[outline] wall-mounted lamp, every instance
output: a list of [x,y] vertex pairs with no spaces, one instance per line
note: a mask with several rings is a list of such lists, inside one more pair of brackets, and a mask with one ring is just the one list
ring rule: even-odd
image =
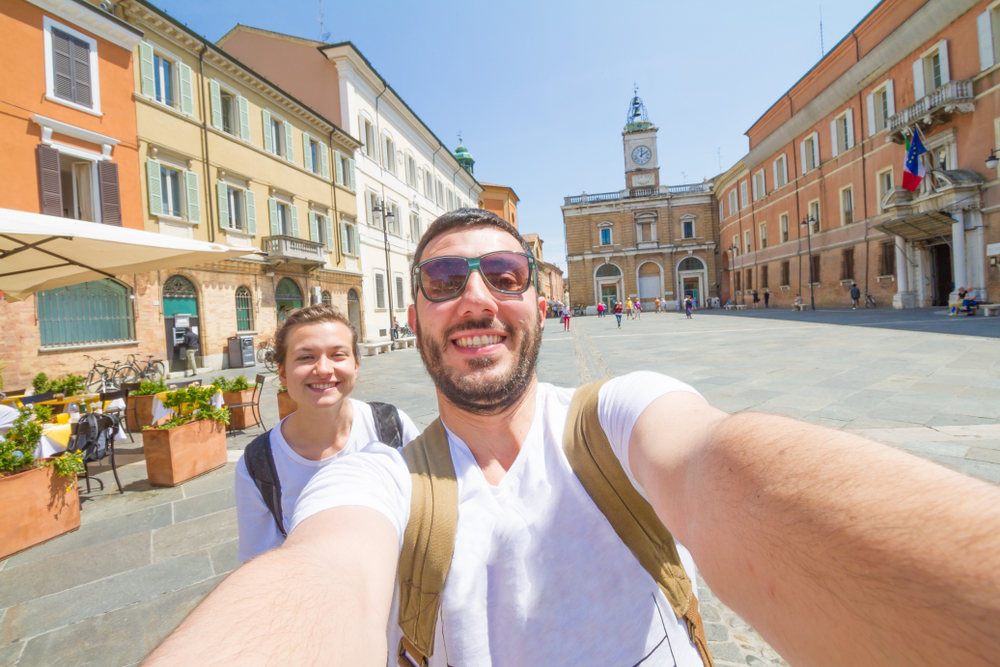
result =
[[991,153],[985,162],[987,168],[991,170],[996,169],[1000,160],[996,154],[995,149],[991,149]]

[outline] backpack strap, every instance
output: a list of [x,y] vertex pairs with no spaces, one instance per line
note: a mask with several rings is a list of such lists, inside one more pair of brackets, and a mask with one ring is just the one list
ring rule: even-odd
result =
[[244,460],[249,474],[258,489],[265,504],[270,511],[283,537],[287,537],[287,533],[283,524],[281,505],[281,493],[280,482],[276,470],[268,431],[256,437],[244,450]]
[[435,633],[443,589],[453,555],[458,516],[458,485],[445,430],[438,418],[417,438],[401,450],[410,471],[412,486],[410,514],[400,555],[398,574],[399,590],[399,625],[403,634],[398,651],[398,666],[403,667],[426,667],[429,657],[433,654]]
[[673,537],[660,520],[651,505],[639,493],[628,479],[601,426],[598,414],[599,391],[606,379],[579,388],[574,394],[570,407],[563,439],[564,450],[574,472],[591,498],[642,566],[654,579],[669,601],[677,619],[685,621],[690,639],[697,649],[706,667],[712,667],[714,663],[710,654],[692,583],[681,563]]
[[376,429],[379,437],[379,441],[394,448],[398,449],[403,446],[402,426],[398,411],[394,405],[380,402],[370,402]]

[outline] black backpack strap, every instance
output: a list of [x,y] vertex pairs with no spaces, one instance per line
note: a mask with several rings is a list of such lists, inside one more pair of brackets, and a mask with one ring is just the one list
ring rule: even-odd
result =
[[370,402],[369,404],[372,410],[379,441],[391,447],[399,449],[403,446],[402,425],[397,409],[394,405],[380,402]]
[[270,511],[282,536],[287,537],[287,533],[283,524],[281,505],[281,492],[280,483],[274,462],[268,431],[254,439],[244,450],[244,460],[249,474],[258,489],[265,504]]

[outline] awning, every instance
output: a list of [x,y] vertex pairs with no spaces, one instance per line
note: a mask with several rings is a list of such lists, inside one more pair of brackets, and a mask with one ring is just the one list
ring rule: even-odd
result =
[[0,289],[10,301],[20,301],[38,291],[134,273],[196,265],[215,261],[261,253],[253,248],[234,248],[221,244],[198,241],[114,226],[0,208]]
[[951,242],[952,225],[956,222],[952,217],[941,211],[933,211],[900,218],[893,219],[874,226],[889,235],[898,235],[909,241],[918,241],[935,240]]

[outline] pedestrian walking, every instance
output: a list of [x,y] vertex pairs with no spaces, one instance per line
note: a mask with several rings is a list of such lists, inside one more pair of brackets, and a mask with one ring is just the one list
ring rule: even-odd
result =
[[755,288],[752,293],[752,297],[753,309],[757,309],[759,305],[760,299],[758,292]]
[[196,355],[200,350],[200,342],[198,334],[190,327],[186,327],[183,337],[182,345],[185,349],[185,354],[187,362],[187,370],[192,376],[197,374]]
[[626,318],[630,320],[633,318],[633,303],[631,297],[626,299],[625,308]]
[[852,286],[850,291],[850,295],[852,303],[852,309],[856,309],[859,304],[861,294],[859,289],[856,283],[852,283]]
[[604,303],[605,302],[600,302],[597,307],[598,315],[599,319],[600,318],[605,316],[606,307]]
[[562,318],[564,326],[564,331],[570,331],[570,325],[571,311],[569,307],[565,307],[563,311],[563,316]]
[[641,319],[642,306],[641,301],[638,299],[634,302],[633,307],[636,319]]
[[764,294],[764,298],[765,308],[769,308],[769,304],[770,294],[771,296],[769,289],[765,289]]
[[655,313],[659,313],[661,309],[661,300],[658,296],[654,301],[655,305]]
[[618,329],[621,329],[622,314],[623,310],[623,306],[621,302],[616,302],[614,309],[614,313],[616,317]]
[[687,319],[692,319],[693,300],[689,296],[685,298],[684,305]]

